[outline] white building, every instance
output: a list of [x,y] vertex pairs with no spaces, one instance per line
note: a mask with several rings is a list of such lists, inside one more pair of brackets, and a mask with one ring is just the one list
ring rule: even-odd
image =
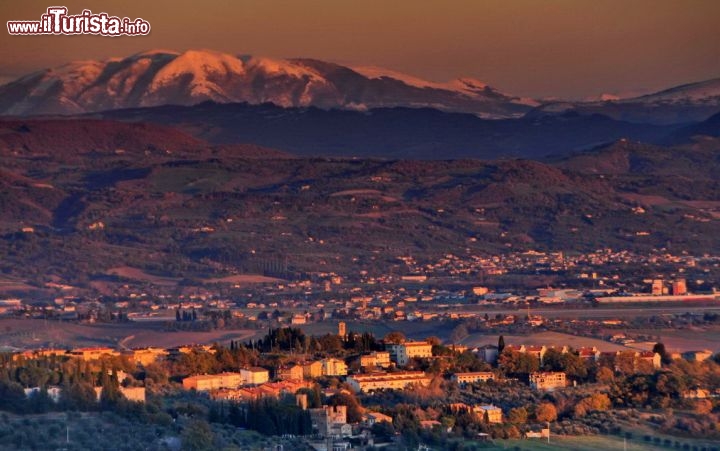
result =
[[414,341],[412,342],[408,342],[397,344],[386,344],[387,351],[389,351],[391,359],[396,362],[400,366],[405,366],[412,358],[427,358],[432,357],[432,345],[423,341]]

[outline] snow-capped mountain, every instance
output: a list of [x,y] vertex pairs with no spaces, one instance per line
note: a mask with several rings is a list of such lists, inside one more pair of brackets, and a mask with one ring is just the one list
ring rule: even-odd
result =
[[379,107],[431,107],[446,111],[473,113],[481,117],[518,117],[537,104],[531,100],[508,96],[476,80],[461,79],[447,83],[435,83],[380,68],[351,68],[332,63],[309,59],[280,60],[248,56],[237,56],[206,50],[190,50],[183,53],[163,50],[151,50],[120,59],[101,61],[78,61],[31,74],[0,87],[0,115],[74,114],[124,108],[156,106],[168,104],[191,105],[207,101],[222,103],[243,102],[254,104],[269,102],[285,107],[305,107],[310,106],[361,110]]
[[720,105],[720,78],[710,80],[682,85],[651,94],[632,99],[624,100],[624,102],[630,102],[635,101],[647,103],[708,103]]
[[650,94],[635,97],[621,98],[605,95],[598,99],[582,102],[554,101],[545,103],[528,113],[529,117],[546,115],[563,114],[573,111],[582,114],[601,114],[620,120],[635,122],[658,124],[673,124],[697,122],[702,121],[720,111],[720,78],[706,81],[686,84]]

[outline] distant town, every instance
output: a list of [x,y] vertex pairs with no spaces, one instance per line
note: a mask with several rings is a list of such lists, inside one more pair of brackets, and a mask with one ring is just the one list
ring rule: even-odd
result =
[[[720,393],[720,342],[711,338],[720,325],[720,295],[713,281],[701,278],[720,264],[720,257],[661,254],[646,256],[604,250],[590,254],[569,256],[562,253],[525,252],[485,258],[448,255],[436,262],[422,263],[408,256],[397,258],[406,269],[399,275],[317,273],[297,280],[270,279],[253,285],[226,284],[193,288],[194,293],[171,294],[156,285],[140,292],[126,284],[115,296],[79,296],[71,286],[57,285],[57,297],[50,300],[10,298],[0,301],[5,349],[2,389],[11,394],[1,407],[15,412],[80,410],[123,412],[144,411],[152,421],[192,424],[219,440],[209,423],[228,424],[269,437],[283,437],[286,446],[320,450],[436,447],[443,443],[451,449],[479,449],[506,440],[540,440],[598,433],[651,445],[715,448],[693,444],[697,438],[717,439],[717,414],[712,413]],[[87,331],[116,331],[118,338],[53,336],[51,332],[57,324],[73,324]],[[663,342],[666,330],[708,330],[706,345],[693,348],[694,341]],[[517,274],[554,280],[555,284],[533,289],[523,285],[497,286],[498,276],[509,282]],[[195,414],[176,408],[179,399],[205,406]],[[154,345],[169,339],[178,343],[171,346]],[[180,446],[169,439],[162,446]],[[627,266],[643,269],[626,273]],[[26,324],[42,324],[28,331]]]

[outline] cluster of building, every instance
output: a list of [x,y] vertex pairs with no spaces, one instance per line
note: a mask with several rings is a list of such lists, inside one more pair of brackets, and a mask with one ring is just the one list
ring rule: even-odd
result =
[[215,389],[210,392],[210,398],[217,400],[248,401],[266,397],[279,398],[283,394],[294,395],[299,390],[303,388],[309,388],[313,385],[310,381],[295,380],[291,381],[267,382],[252,386],[240,386],[233,388],[227,388]]
[[398,257],[405,265],[407,272],[418,277],[447,276],[461,277],[470,274],[499,275],[517,271],[538,270],[553,272],[574,272],[579,279],[595,279],[599,281],[612,282],[612,278],[605,278],[598,275],[597,269],[607,266],[624,265],[664,265],[681,268],[690,268],[698,266],[717,263],[718,258],[711,256],[696,257],[688,255],[675,255],[665,252],[646,255],[623,250],[600,249],[593,252],[571,254],[530,250],[521,252],[511,252],[500,255],[470,255],[464,256],[449,254],[443,256],[432,262],[418,262],[415,258],[407,256]]
[[[143,386],[125,386],[121,383],[118,387],[119,391],[124,398],[130,401],[143,403],[146,402],[146,388]],[[48,396],[52,402],[57,403],[60,401],[62,394],[63,388],[58,386],[48,386],[45,390]],[[25,397],[31,397],[36,395],[42,390],[41,387],[24,388]],[[103,387],[97,386],[93,387],[97,402],[101,401]],[[119,382],[123,382],[126,378],[127,375],[123,372],[119,370],[118,375]]]
[[[637,362],[645,362],[649,363],[651,367],[656,369],[661,367],[661,358],[660,354],[650,351],[634,351],[629,349],[621,351],[601,351],[596,347],[582,347],[574,351],[581,358],[598,362],[603,360],[611,364],[620,354],[631,354]],[[508,345],[503,349],[513,352],[530,355],[538,359],[539,362],[542,366],[546,353],[551,349],[556,350],[563,354],[571,352],[568,346],[557,347],[541,345],[522,345]],[[472,350],[482,360],[493,365],[497,362],[499,355],[499,350],[497,346],[493,345],[486,345]],[[712,355],[712,351],[694,351],[690,353],[686,353],[688,357],[699,355],[706,358]],[[679,354],[673,357],[681,358]],[[687,360],[692,360],[682,355]]]

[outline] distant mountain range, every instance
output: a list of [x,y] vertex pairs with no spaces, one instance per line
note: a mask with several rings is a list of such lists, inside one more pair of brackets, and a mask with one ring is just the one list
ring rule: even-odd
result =
[[599,114],[582,115],[572,111],[556,115],[540,115],[515,119],[487,120],[471,114],[449,113],[427,108],[382,108],[363,112],[312,108],[282,108],[275,105],[221,104],[207,102],[193,106],[165,106],[109,111],[90,115],[86,117],[174,126],[198,138],[214,144],[250,143],[283,150],[299,156],[330,156],[419,159],[495,158],[540,158],[553,154],[567,154],[592,148],[621,138],[656,143],[683,127],[632,123],[613,119]]
[[667,124],[675,124],[695,122],[704,120],[720,110],[720,78],[711,80],[679,86],[651,94],[633,98],[586,102],[546,102],[527,114],[532,115],[560,114],[572,111],[582,114],[601,114],[619,120],[640,123]]
[[470,113],[482,118],[516,118],[528,113],[532,116],[562,114],[573,111],[583,115],[601,114],[621,121],[657,124],[686,124],[703,120],[720,110],[720,79],[684,85],[636,98],[589,102],[544,101],[505,94],[477,80],[463,78],[446,83],[436,83],[386,69],[374,67],[352,67],[311,59],[274,59],[250,56],[238,56],[207,50],[191,50],[181,53],[164,50],[152,50],[127,57],[98,61],[79,61],[30,74],[0,87],[0,115],[34,115],[78,114],[108,110],[173,105],[189,106],[208,101],[219,103],[245,102],[251,104],[271,103],[283,107],[312,107],[363,111],[376,108],[431,108],[446,112]]
[[443,84],[430,82],[379,68],[351,68],[332,63],[310,59],[290,59],[284,60],[247,56],[237,56],[206,50],[190,50],[182,53],[154,49],[125,58],[102,61],[80,61],[30,74],[0,88],[0,115],[74,114],[124,108],[149,107],[169,104],[192,105],[206,101],[222,103],[245,102],[256,104],[269,102],[284,107],[310,107],[362,110],[380,107],[430,107],[445,111],[469,112],[484,117],[512,117],[522,115],[538,103],[531,100],[508,96],[476,80],[462,79]]
[[[248,56],[237,56],[205,50],[191,50],[181,53],[154,49],[122,59],[75,62],[29,75],[0,87],[0,115],[16,117],[65,115],[81,121],[88,119],[150,123],[177,129],[200,144],[194,148],[225,148],[246,144],[288,152],[298,156],[376,157],[413,159],[496,158],[544,158],[551,155],[567,155],[623,139],[659,145],[687,144],[695,135],[720,136],[720,79],[685,85],[637,98],[584,102],[545,102],[504,94],[476,80],[462,79],[440,84],[378,67],[351,67],[310,59],[279,60]],[[90,145],[77,124],[72,124],[82,143]],[[128,132],[112,126],[113,137]],[[147,142],[162,142],[154,132]]]

